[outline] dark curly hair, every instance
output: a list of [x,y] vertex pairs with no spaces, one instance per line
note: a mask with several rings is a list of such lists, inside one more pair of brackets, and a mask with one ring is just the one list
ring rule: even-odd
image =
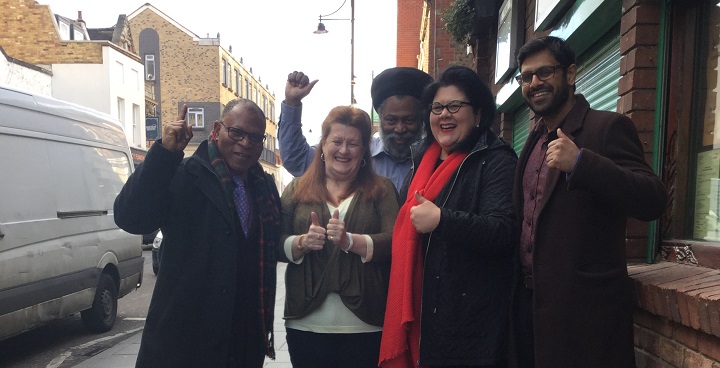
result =
[[476,72],[466,66],[455,65],[447,68],[440,76],[438,80],[432,83],[425,88],[422,95],[421,102],[424,109],[424,121],[427,144],[435,140],[429,123],[430,107],[437,92],[440,87],[455,86],[466,95],[472,107],[474,113],[481,113],[481,120],[478,128],[474,129],[468,137],[458,146],[458,150],[465,151],[470,151],[474,146],[480,136],[490,128],[495,117],[496,108],[495,99],[487,85]]
[[555,58],[565,71],[571,65],[576,63],[575,54],[573,50],[566,41],[560,38],[552,36],[545,36],[529,41],[519,49],[516,56],[518,66],[521,67],[524,61],[530,56],[540,52],[546,50]]

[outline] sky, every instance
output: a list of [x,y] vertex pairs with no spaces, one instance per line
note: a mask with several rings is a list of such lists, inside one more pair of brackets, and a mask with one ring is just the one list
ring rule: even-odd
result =
[[[252,67],[254,75],[276,95],[276,118],[279,118],[280,103],[284,98],[285,83],[288,73],[296,70],[305,72],[311,79],[320,79],[311,94],[303,100],[303,123],[306,136],[312,142],[318,141],[321,122],[332,107],[350,104],[350,60],[351,0],[240,0],[232,1],[206,0],[191,3],[174,0],[137,0],[115,1],[81,0],[38,0],[38,4],[49,5],[52,12],[73,19],[82,11],[82,17],[88,28],[106,28],[115,25],[120,14],[130,14],[146,3],[149,3],[201,38],[220,34],[221,45],[227,50],[231,46],[235,59],[243,58],[245,67]],[[372,77],[387,68],[395,66],[397,2],[385,0],[360,0],[355,2],[355,95],[359,107],[370,113],[371,106],[370,89]],[[319,16],[336,12],[330,18],[339,19],[323,21],[329,33],[321,35],[313,34],[317,27]]]

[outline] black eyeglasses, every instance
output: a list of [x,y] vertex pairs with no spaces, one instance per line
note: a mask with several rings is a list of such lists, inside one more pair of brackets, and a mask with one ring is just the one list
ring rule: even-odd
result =
[[438,115],[442,114],[443,110],[447,107],[448,112],[452,114],[456,113],[459,109],[465,105],[469,105],[472,103],[456,100],[454,100],[445,105],[444,105],[439,102],[435,102],[430,105],[430,109],[433,114]]
[[238,128],[228,127],[221,121],[218,121],[227,131],[230,138],[236,141],[243,141],[247,137],[249,140],[249,142],[255,145],[263,143],[266,139],[266,134],[258,134],[250,133]]
[[540,81],[545,81],[553,77],[557,69],[560,68],[562,69],[562,65],[556,65],[552,66],[544,66],[539,68],[533,72],[528,72],[522,73],[515,77],[517,82],[522,85],[528,85],[532,82],[533,76],[537,76]]

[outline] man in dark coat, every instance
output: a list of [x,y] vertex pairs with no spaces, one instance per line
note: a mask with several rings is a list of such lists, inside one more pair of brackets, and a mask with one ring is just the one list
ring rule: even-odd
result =
[[115,201],[114,214],[116,223],[126,231],[137,234],[146,233],[160,227],[163,234],[162,259],[144,330],[136,367],[211,367],[262,368],[265,355],[274,358],[273,337],[272,333],[276,282],[276,249],[279,236],[279,196],[272,177],[264,172],[258,162],[265,138],[265,117],[261,109],[251,100],[239,99],[229,102],[214,125],[210,138],[201,144],[192,156],[183,160],[183,151],[192,136],[192,128],[185,123],[186,105],[177,121],[164,126],[161,140],[151,147],[144,162],[130,178]]
[[633,346],[632,308],[625,256],[625,236],[627,215],[647,222],[659,218],[664,208],[667,194],[662,183],[645,161],[642,146],[632,121],[619,113],[593,110],[583,96],[574,94],[577,69],[574,52],[564,40],[549,36],[530,41],[519,50],[517,57],[521,72],[517,78],[526,102],[539,118],[520,155],[514,185],[515,203],[521,226],[513,316],[514,348],[517,366],[544,368],[574,367],[621,368],[635,366]]

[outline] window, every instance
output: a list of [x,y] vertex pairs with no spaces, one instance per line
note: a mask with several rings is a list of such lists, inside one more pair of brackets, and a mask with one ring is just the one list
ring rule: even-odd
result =
[[134,86],[136,90],[140,91],[141,86],[139,74],[138,70],[132,69],[131,68],[131,73],[132,79],[134,83]]
[[525,25],[523,21],[522,7],[517,2],[525,0],[505,0],[502,5],[499,12],[496,51],[495,83],[499,83],[510,77],[517,67],[515,57],[514,59],[515,52],[522,43],[524,38]]
[[697,105],[694,130],[695,142],[691,142],[696,164],[690,167],[695,170],[694,181],[694,196],[693,231],[692,238],[700,240],[713,241],[720,241],[720,113],[717,109],[720,104],[720,92],[716,87],[720,81],[720,77],[717,66],[720,60],[717,50],[720,45],[720,36],[717,31],[720,21],[720,11],[716,5],[703,2],[707,4],[701,12],[704,19],[702,33],[697,39],[699,55],[696,68],[698,77],[694,82],[694,100]]
[[249,78],[245,78],[245,93],[244,98],[249,99],[251,99],[251,84]]
[[142,135],[141,136],[142,131],[140,111],[140,106],[136,104],[132,104],[132,113],[133,135],[133,143],[139,146],[141,145]]
[[118,97],[117,100],[117,110],[118,118],[123,124],[124,126],[125,120],[125,100],[122,98]]
[[84,35],[82,32],[75,29],[73,29],[73,40],[79,41],[81,40],[85,40],[85,36]]
[[228,61],[224,58],[222,58],[222,84],[225,86],[229,86],[229,78],[230,78],[228,74]]
[[155,62],[155,60],[154,55],[150,54],[146,55],[145,56],[145,80],[152,81],[154,81],[156,77]]
[[[720,92],[717,87],[720,82],[720,73],[718,69],[720,38],[717,30],[720,25],[720,8],[716,1],[692,0],[685,2],[673,3],[668,15],[668,35],[663,35],[669,40],[665,68],[667,76],[658,108],[664,128],[653,133],[661,138],[664,150],[661,157],[662,175],[669,193],[666,211],[659,224],[658,235],[662,240],[660,253],[666,260],[720,269],[720,161],[720,111]],[[653,141],[649,135],[644,141]]]
[[555,21],[558,16],[564,12],[564,10],[573,2],[570,0],[536,0],[535,17],[535,31],[547,30]]
[[259,104],[259,94],[258,89],[256,86],[254,89],[254,101],[258,106]]
[[64,40],[69,40],[70,38],[70,28],[68,24],[60,22],[59,24],[60,38]]
[[194,108],[188,107],[187,115],[188,117],[188,124],[194,128],[200,128],[204,127],[204,108]]
[[115,66],[115,74],[116,72],[118,78],[121,85],[125,85],[124,70],[124,65],[120,62],[116,61]]
[[268,104],[267,97],[268,96],[264,95],[262,97],[262,108],[264,115],[265,113],[266,119],[268,116]]
[[237,69],[235,69],[235,94],[238,95],[241,93],[241,78],[240,71]]

